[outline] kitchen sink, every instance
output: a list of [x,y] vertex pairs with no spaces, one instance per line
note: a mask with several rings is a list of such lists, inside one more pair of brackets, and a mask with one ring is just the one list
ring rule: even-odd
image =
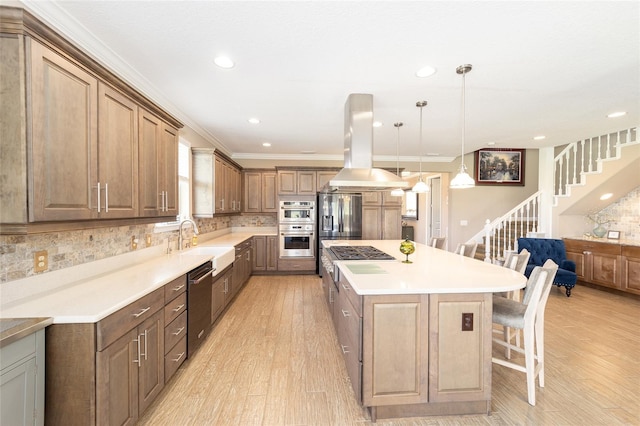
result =
[[181,255],[211,256],[214,268],[219,272],[223,270],[235,260],[235,249],[233,246],[229,247],[213,247],[201,246],[180,252]]

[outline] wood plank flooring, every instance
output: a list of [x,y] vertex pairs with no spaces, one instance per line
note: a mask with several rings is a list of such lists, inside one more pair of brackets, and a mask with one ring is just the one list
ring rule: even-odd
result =
[[[139,425],[371,425],[368,414],[357,404],[350,385],[329,314],[323,298],[320,279],[314,275],[302,276],[252,276],[198,352],[181,367],[159,397],[139,421]],[[535,408],[527,403],[525,374],[497,365],[492,366],[492,415],[434,417],[377,421],[380,425],[640,425],[640,300],[578,285],[568,299],[561,290],[553,288],[546,309],[546,363],[545,388],[537,388]],[[504,351],[495,344],[494,355]]]

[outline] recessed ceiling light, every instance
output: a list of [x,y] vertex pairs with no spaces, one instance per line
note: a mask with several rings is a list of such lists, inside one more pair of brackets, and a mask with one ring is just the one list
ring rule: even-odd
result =
[[621,111],[617,112],[614,112],[607,115],[608,118],[615,118],[623,116],[627,114],[625,111]]
[[613,195],[613,193],[607,193],[603,194],[600,198],[600,200],[606,200],[612,197]]
[[423,66],[425,67],[421,68],[417,71],[416,71],[415,75],[420,78],[425,78],[431,76],[436,73],[436,69],[434,67],[428,66]]
[[221,68],[228,69],[232,68],[236,65],[235,64],[229,57],[223,56],[219,56],[214,59],[214,63]]
[[495,144],[495,142],[488,142],[487,145],[490,146],[494,146]]
[[428,152],[424,155],[429,156],[439,156],[439,153],[429,152]]
[[271,147],[271,143],[267,142],[265,142],[261,144],[263,145],[261,146],[266,147]]
[[546,136],[542,135],[538,135],[540,136],[536,136],[532,139],[537,140],[542,140],[546,138]]
[[248,122],[252,124],[259,124],[260,122],[260,120],[256,118],[251,118],[247,120],[249,121]]
[[382,123],[378,121],[374,121],[373,123],[373,127],[375,128],[380,127],[383,125]]
[[314,154],[317,152],[313,150],[304,150],[300,152],[303,154]]

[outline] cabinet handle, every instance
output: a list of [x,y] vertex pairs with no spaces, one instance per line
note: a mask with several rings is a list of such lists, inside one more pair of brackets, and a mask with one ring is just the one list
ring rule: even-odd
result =
[[224,282],[224,288],[223,293],[228,293],[228,279],[225,279]]
[[172,361],[177,362],[179,362],[185,354],[185,352],[183,352],[178,355],[178,358],[173,359]]
[[144,336],[144,353],[140,355],[144,356],[144,359],[147,360],[147,330],[145,329],[144,333],[140,335],[140,337]]
[[185,287],[185,285],[183,284],[181,285],[180,285],[174,288],[173,289],[172,291],[176,292],[181,290],[181,289]]
[[135,314],[132,315],[137,318],[144,314],[145,313],[149,310],[150,310],[151,307],[149,307],[142,309],[139,313]]
[[333,290],[330,286],[329,291],[329,302],[332,303],[334,302],[333,297]]
[[183,309],[185,305],[186,304],[182,304],[173,309],[173,312],[177,312]]
[[173,335],[177,336],[181,334],[182,332],[183,330],[184,332],[185,327],[180,327],[182,328],[179,328],[176,332],[172,333]]
[[341,283],[342,286],[344,290],[349,291],[351,290],[351,288],[343,283]]
[[350,317],[350,312],[343,309],[342,312],[343,316],[346,317]]
[[238,211],[241,211],[241,203],[242,202],[238,201]]
[[100,182],[98,182],[97,185],[97,212],[100,213],[101,209],[101,193],[100,195],[101,189]]
[[224,211],[224,199],[221,199],[221,210]]
[[137,363],[139,368],[141,365],[141,360],[140,341],[140,336],[138,336],[138,338],[133,340],[136,342],[137,342],[137,359],[133,360],[133,363]]
[[108,208],[109,204],[108,197],[108,183],[105,183],[105,212],[109,213],[108,212]]
[[342,345],[341,346],[341,347],[343,354],[346,354],[350,352],[351,351],[347,350],[348,346]]

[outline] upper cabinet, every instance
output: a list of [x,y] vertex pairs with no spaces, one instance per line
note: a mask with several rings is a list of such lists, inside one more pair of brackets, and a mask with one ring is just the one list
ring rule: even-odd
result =
[[215,214],[228,213],[239,213],[242,207],[241,196],[241,176],[240,167],[211,148],[192,148],[193,196],[193,215],[197,217],[211,217]]
[[177,152],[179,122],[141,94],[21,8],[0,7],[0,49],[2,56],[0,63],[0,107],[3,117],[0,121],[0,221],[0,233],[25,233],[82,227],[79,221],[144,217],[163,218],[177,215]]
[[316,184],[316,170],[278,170],[277,174],[278,182],[278,195],[315,195],[317,191]]
[[277,212],[276,171],[246,170],[243,173],[244,188],[243,195],[243,212],[252,213]]

